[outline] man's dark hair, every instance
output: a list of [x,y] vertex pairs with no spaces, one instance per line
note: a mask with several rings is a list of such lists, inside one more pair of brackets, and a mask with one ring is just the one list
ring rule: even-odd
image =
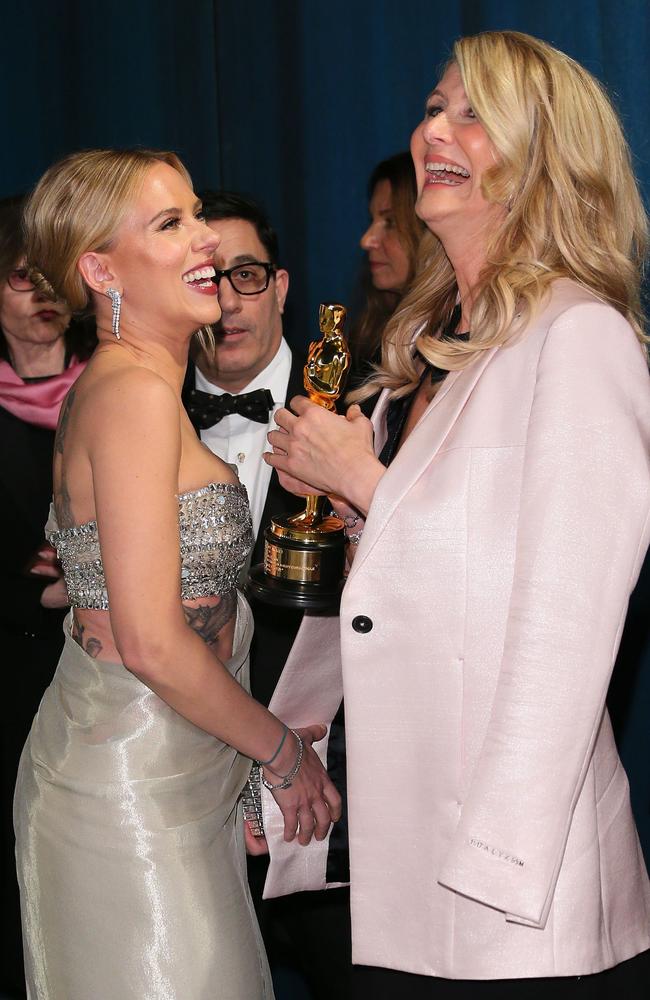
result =
[[207,190],[196,193],[203,203],[203,212],[207,222],[225,219],[242,219],[252,224],[260,241],[264,247],[270,263],[279,266],[279,249],[277,236],[261,206],[250,197],[236,192]]

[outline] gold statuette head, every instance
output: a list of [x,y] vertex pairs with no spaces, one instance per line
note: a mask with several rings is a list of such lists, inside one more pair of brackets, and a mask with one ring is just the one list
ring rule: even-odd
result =
[[336,303],[321,303],[319,309],[319,327],[321,332],[325,337],[336,336],[341,336],[346,317],[346,310],[343,305]]
[[335,409],[335,403],[342,391],[346,374],[350,365],[350,352],[342,334],[346,316],[346,308],[338,303],[323,303],[319,309],[319,326],[323,337],[321,341],[311,343],[304,371],[304,386],[311,400],[329,409]]

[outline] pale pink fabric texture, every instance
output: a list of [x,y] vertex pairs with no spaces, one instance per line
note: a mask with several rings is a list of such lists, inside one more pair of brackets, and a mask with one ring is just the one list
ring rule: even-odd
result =
[[[306,616],[271,708],[291,725],[331,719],[345,691],[354,962],[450,978],[475,979],[578,975],[601,971],[650,947],[650,888],[629,804],[628,788],[604,703],[629,599],[648,545],[650,498],[650,386],[644,354],[621,315],[569,281],[558,281],[551,298],[513,345],[488,352],[464,371],[449,376],[379,484],[342,600],[340,618]],[[267,884],[267,895],[325,886],[326,843],[306,849],[282,843],[280,814],[267,796],[272,861]],[[386,394],[374,415],[378,449],[383,444]],[[356,614],[372,618],[372,631],[358,634],[351,625]]]

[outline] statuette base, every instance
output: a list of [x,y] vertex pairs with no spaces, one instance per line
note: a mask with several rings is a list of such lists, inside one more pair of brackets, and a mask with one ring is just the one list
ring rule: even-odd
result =
[[339,600],[345,563],[345,534],[343,521],[335,517],[324,518],[317,528],[300,528],[291,517],[274,518],[265,532],[265,560],[251,569],[246,590],[252,596],[272,605],[308,609],[324,609],[336,605]]

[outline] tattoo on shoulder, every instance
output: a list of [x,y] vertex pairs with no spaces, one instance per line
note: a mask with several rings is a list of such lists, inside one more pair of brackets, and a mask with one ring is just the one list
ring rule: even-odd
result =
[[55,452],[62,455],[71,411],[74,401],[76,393],[74,385],[69,391],[64,401],[57,428],[55,438]]
[[86,631],[86,627],[78,623],[75,618],[72,630],[72,637],[91,658],[96,658],[103,647],[101,641],[96,637],[89,635],[84,641],[84,634]]
[[234,590],[222,597],[219,603],[214,605],[202,604],[195,606],[183,606],[185,617],[188,624],[209,646],[215,643],[221,630],[233,617],[236,607],[236,592]]
[[55,509],[59,528],[62,529],[73,527],[75,522],[73,517],[70,496],[67,487],[66,479],[64,474],[62,474],[59,488],[55,494]]
[[68,393],[65,399],[61,413],[55,437],[55,455],[61,456],[60,463],[60,479],[55,494],[55,507],[59,528],[67,528],[73,526],[74,522],[71,505],[71,501],[68,489],[65,467],[62,459],[65,441],[71,411],[75,398],[76,390],[73,386]]

